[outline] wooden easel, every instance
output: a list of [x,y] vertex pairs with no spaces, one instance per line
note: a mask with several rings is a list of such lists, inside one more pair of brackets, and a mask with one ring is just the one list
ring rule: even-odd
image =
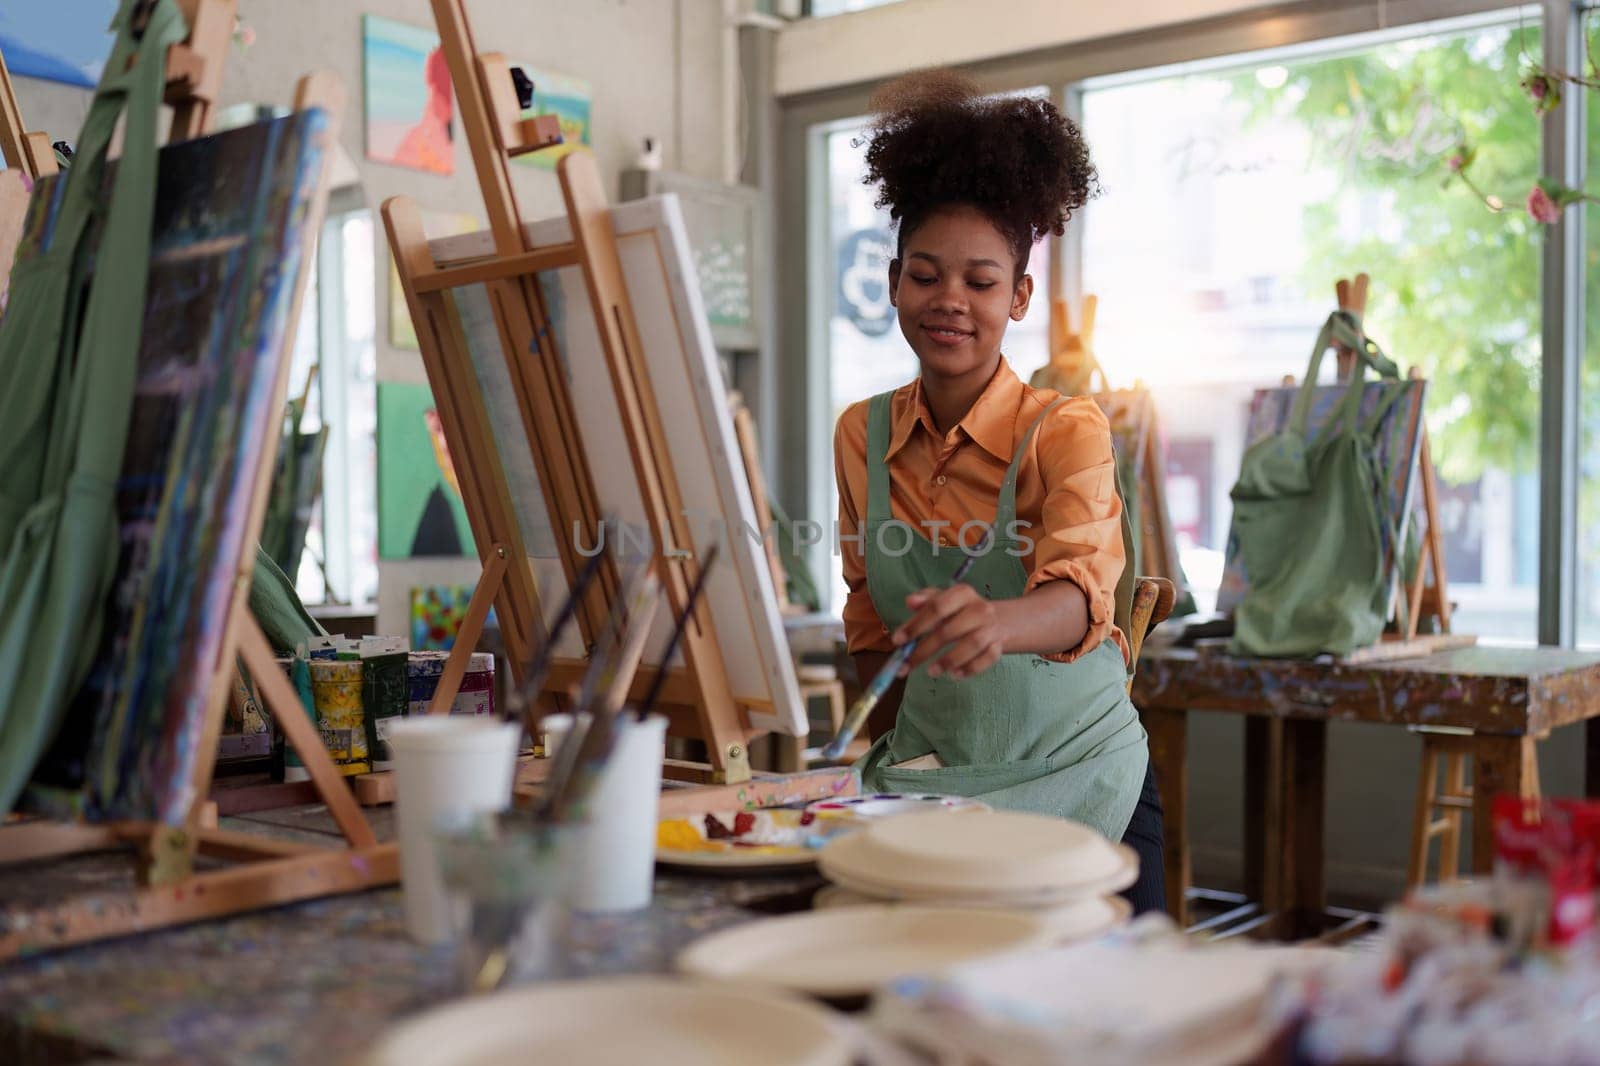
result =
[[3,56],[0,56],[0,154],[9,171],[0,177],[0,276],[8,277],[21,237],[32,183],[58,171],[57,161],[47,134],[41,131],[26,131],[23,122]]
[[[546,639],[540,600],[509,488],[460,324],[447,298],[449,289],[478,282],[486,286],[551,525],[556,530],[598,531],[601,518],[595,479],[581,441],[537,273],[563,267],[580,267],[621,417],[622,432],[655,545],[695,545],[667,450],[662,411],[654,396],[619,256],[617,239],[594,156],[580,148],[560,160],[557,170],[573,235],[568,243],[535,247],[525,231],[509,168],[511,157],[556,143],[559,134],[551,121],[522,120],[505,57],[476,50],[462,0],[431,0],[489,221],[493,253],[464,264],[439,268],[431,255],[415,204],[395,197],[382,206],[386,229],[484,569],[430,708],[432,714],[449,707],[489,609],[494,604],[517,682],[534,649]],[[682,641],[683,667],[641,666],[631,696],[647,692],[658,670],[667,670],[660,707],[670,718],[672,735],[702,738],[709,752],[707,765],[667,763],[668,776],[708,783],[737,783],[752,777],[746,748],[753,733],[746,710],[733,698],[711,614],[702,602]],[[583,645],[592,649],[618,594],[618,576],[608,564],[592,584],[575,614]],[[684,610],[697,565],[693,556],[666,554],[657,548],[654,563],[672,615]],[[554,703],[580,678],[587,659],[556,660],[544,695]],[[561,568],[570,587],[584,564],[573,536],[557,536]]]
[[[130,846],[137,848],[137,888],[74,898],[44,907],[6,912],[0,939],[0,959],[398,881],[398,853],[394,844],[380,845],[310,721],[247,605],[255,555],[243,552],[235,580],[233,601],[215,662],[194,667],[210,670],[211,682],[193,773],[195,803],[184,825],[142,822],[95,824],[24,821],[0,827],[0,862],[36,861]],[[343,847],[323,848],[217,828],[213,808],[207,800],[226,703],[239,658],[246,663],[289,744],[293,745],[345,840]],[[169,103],[178,84],[213,93],[219,83],[229,35],[206,31],[221,10],[230,30],[233,0],[190,0],[181,4],[197,33],[168,50]],[[303,77],[296,89],[294,109],[322,108],[330,118],[329,144],[336,144],[344,90],[330,74]],[[282,420],[271,417],[255,475],[246,527],[252,542],[263,518]],[[213,96],[178,101],[178,114],[190,116],[174,128],[173,141],[209,129]],[[326,208],[330,152],[304,224],[313,243]],[[286,387],[294,329],[287,328],[278,357],[275,392],[281,396]],[[302,271],[291,300],[289,323],[297,322],[309,272]],[[200,856],[234,865],[197,873],[194,860]]]
[[[1426,528],[1422,535],[1416,572],[1408,579],[1402,573],[1395,611],[1383,639],[1386,645],[1406,644],[1405,654],[1422,654],[1445,647],[1473,643],[1476,639],[1451,634],[1451,614],[1437,498],[1437,484],[1425,423],[1420,431],[1419,477]],[[1370,279],[1364,271],[1352,279],[1338,278],[1335,284],[1337,306],[1364,320]],[[1338,381],[1347,381],[1354,370],[1356,354],[1340,345],[1335,348]],[[1369,655],[1366,648],[1353,654],[1351,661],[1393,655],[1398,649],[1381,645]],[[1434,618],[1435,632],[1418,636],[1423,617]],[[1409,375],[1412,380],[1422,380],[1419,370],[1412,366]],[[1396,544],[1395,551],[1400,554],[1404,545]],[[1420,639],[1427,647],[1416,646]]]
[[4,158],[7,167],[21,170],[34,180],[54,174],[59,170],[48,134],[42,131],[26,131],[20,113],[7,67],[0,55],[0,157]]
[[1050,322],[1051,344],[1050,362],[1029,382],[1036,387],[1049,387],[1067,396],[1092,395],[1113,427],[1126,428],[1124,447],[1129,447],[1137,481],[1130,489],[1136,493],[1140,528],[1137,533],[1142,576],[1166,579],[1178,597],[1186,591],[1177,545],[1169,534],[1172,528],[1165,489],[1165,464],[1161,452],[1154,398],[1140,382],[1130,389],[1112,389],[1092,349],[1098,297],[1088,293],[1075,317],[1068,301],[1060,296],[1052,301]]
[[[739,391],[729,392],[729,405],[758,522],[765,526],[770,519],[771,507],[753,418]],[[765,537],[764,548],[781,612],[789,615],[801,613],[803,608],[790,602],[787,596],[787,572],[775,537]]]

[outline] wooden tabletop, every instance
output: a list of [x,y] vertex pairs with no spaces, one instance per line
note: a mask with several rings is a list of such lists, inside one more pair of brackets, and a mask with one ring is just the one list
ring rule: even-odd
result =
[[[127,1062],[250,1064],[351,1063],[396,1021],[456,997],[455,963],[448,948],[417,947],[405,934],[400,892],[392,888],[319,900],[69,949],[0,965],[0,1063]],[[701,934],[768,914],[804,909],[821,881],[811,870],[798,875],[755,877],[658,875],[652,905],[641,912],[581,919],[571,930],[568,961],[574,975],[669,972],[676,951]],[[131,883],[131,863],[102,852],[51,863],[0,867],[0,899],[17,903]],[[230,828],[287,840],[315,841],[335,831],[325,807],[308,805],[222,820]],[[392,811],[370,811],[380,838],[393,833]]]
[[1202,710],[1282,717],[1462,728],[1484,733],[1542,735],[1554,728],[1600,716],[1600,654],[1545,647],[1516,648],[1481,645],[1444,651],[1422,658],[1351,664],[1328,660],[1255,659],[1177,648],[1147,649],[1140,659],[1133,686],[1133,703],[1144,710]]

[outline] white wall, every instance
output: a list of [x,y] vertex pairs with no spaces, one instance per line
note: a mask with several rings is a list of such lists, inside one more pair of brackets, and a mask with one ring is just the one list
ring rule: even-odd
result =
[[787,96],[887,78],[921,67],[963,64],[1230,15],[1274,5],[1261,0],[1138,0],[1122,3],[1100,0],[907,0],[859,12],[792,23],[779,37],[774,91]]
[[[631,164],[645,135],[661,141],[664,167],[711,179],[723,179],[734,162],[726,158],[737,139],[728,134],[738,117],[727,89],[732,62],[720,0],[467,0],[478,49],[504,52],[510,59],[587,79],[592,86],[592,146],[612,197],[617,195],[618,171]],[[239,0],[241,18],[257,32],[252,48],[231,51],[223,89],[223,105],[245,102],[289,105],[297,77],[312,70],[331,70],[343,80],[348,97],[341,141],[359,170],[368,205],[375,211],[388,196],[407,195],[424,209],[485,215],[464,136],[457,129],[455,173],[445,177],[366,160],[363,149],[362,15],[377,14],[419,26],[434,25],[429,0]],[[473,581],[477,560],[413,560],[380,564],[380,631],[405,633],[408,589],[415,584]],[[45,130],[53,140],[75,142],[91,96],[88,90],[21,77],[13,79],[26,128]],[[426,381],[418,354],[388,346],[388,253],[382,226],[375,214],[378,380]],[[526,218],[546,217],[563,210],[554,172],[514,166],[513,179]]]

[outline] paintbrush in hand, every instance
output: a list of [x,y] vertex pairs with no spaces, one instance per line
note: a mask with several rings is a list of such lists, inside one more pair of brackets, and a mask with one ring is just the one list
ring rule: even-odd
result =
[[703,592],[707,576],[719,553],[719,544],[713,543],[700,563],[695,581],[691,587],[686,604],[675,621],[674,628],[654,679],[644,701],[640,705],[637,712],[638,719],[643,720],[653,708],[664,685],[672,657],[676,651],[684,631]]
[[[919,637],[908,641],[895,651],[852,706],[837,734],[822,750],[821,755],[829,761],[839,759],[865,723],[872,710],[893,685],[899,673],[921,642]],[[952,576],[951,585],[960,584],[993,537],[990,529],[960,564]]]

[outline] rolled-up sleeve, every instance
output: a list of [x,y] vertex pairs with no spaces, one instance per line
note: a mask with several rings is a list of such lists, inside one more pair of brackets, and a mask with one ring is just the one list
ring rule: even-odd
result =
[[1069,580],[1084,592],[1088,610],[1088,628],[1080,644],[1048,658],[1069,662],[1091,651],[1107,638],[1116,642],[1126,659],[1129,651],[1123,634],[1114,626],[1115,591],[1126,561],[1121,530],[1121,501],[1116,489],[1116,470],[1109,425],[1095,400],[1077,397],[1053,409],[1038,428],[1035,451],[1045,492],[1040,528],[1026,531],[1034,540],[1034,559],[1025,590],[1030,591],[1049,581]]
[[893,647],[868,591],[862,534],[865,517],[866,485],[866,403],[859,403],[847,408],[836,424],[833,444],[837,490],[839,495],[838,546],[847,593],[842,615],[849,653],[866,650],[890,651]]

